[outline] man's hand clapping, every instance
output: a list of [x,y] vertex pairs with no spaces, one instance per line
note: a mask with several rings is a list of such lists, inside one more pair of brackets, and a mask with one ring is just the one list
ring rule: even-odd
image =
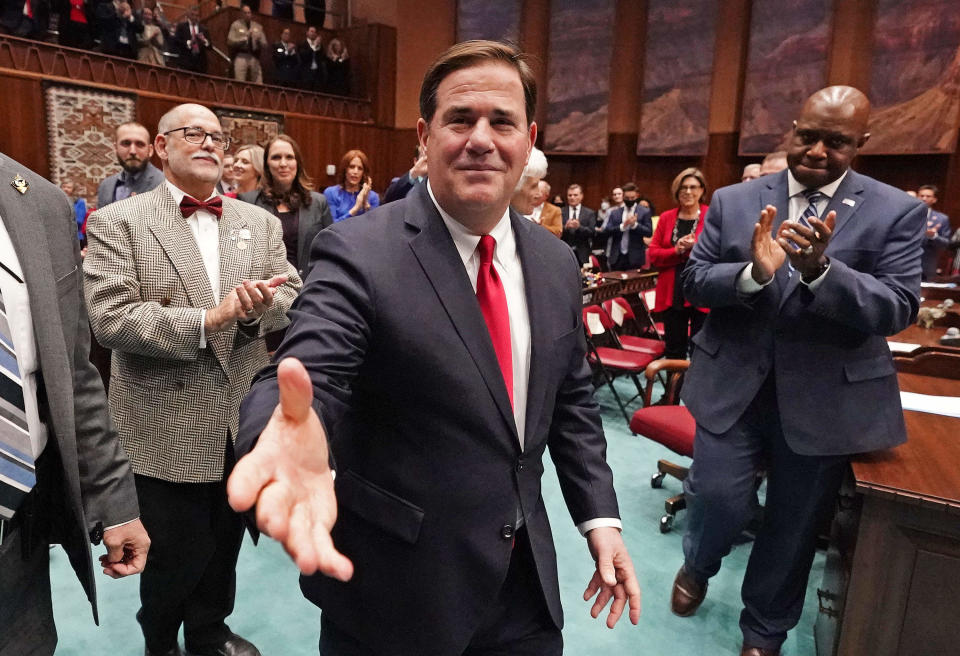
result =
[[236,287],[214,308],[206,312],[204,327],[207,334],[211,334],[227,330],[236,322],[240,320],[255,320],[262,316],[272,304],[274,290],[287,282],[288,276],[280,275],[267,280],[250,281],[246,280]]

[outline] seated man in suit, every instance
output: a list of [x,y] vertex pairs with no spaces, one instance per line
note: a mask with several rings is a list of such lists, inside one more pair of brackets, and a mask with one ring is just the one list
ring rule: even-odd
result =
[[0,654],[50,656],[58,643],[52,609],[48,562],[51,543],[62,543],[98,619],[90,543],[104,543],[108,553],[99,560],[105,574],[115,578],[142,571],[150,543],[140,519],[132,472],[107,412],[107,403],[100,377],[88,358],[90,336],[79,273],[80,257],[73,211],[64,194],[47,180],[0,153],[0,311],[0,464],[0,648]]
[[951,228],[949,219],[947,215],[932,208],[937,202],[938,189],[935,185],[927,184],[918,188],[917,195],[927,206],[926,228],[923,239],[922,266],[922,280],[929,280],[937,276],[938,264],[941,256],[949,245]]
[[450,47],[428,70],[421,90],[418,135],[430,161],[430,177],[402,200],[377,208],[360,220],[339,222],[319,234],[313,245],[314,268],[291,314],[293,321],[273,365],[261,373],[244,402],[238,448],[245,453],[229,482],[230,501],[238,511],[255,507],[257,525],[282,542],[301,569],[303,594],[322,608],[320,648],[322,654],[458,656],[462,654],[560,655],[562,616],[551,531],[540,491],[544,452],[548,446],[571,514],[597,565],[583,598],[599,593],[591,611],[595,617],[614,598],[606,624],[612,628],[629,602],[631,622],[639,619],[639,586],[620,534],[616,499],[585,353],[578,263],[566,245],[507,207],[535,141],[536,84],[526,58],[504,43],[469,41]]
[[623,206],[612,210],[603,231],[610,236],[609,261],[610,270],[619,271],[642,268],[645,264],[646,246],[643,238],[652,236],[653,232],[650,209],[638,203],[639,194],[635,184],[630,182],[623,185]]
[[787,156],[789,170],[718,190],[713,197],[703,229],[682,276],[684,293],[691,304],[711,309],[705,325],[693,338],[695,349],[681,395],[697,422],[692,469],[683,486],[692,510],[683,544],[685,561],[673,585],[672,610],[680,616],[692,615],[706,595],[707,582],[753,514],[755,472],[763,465],[768,473],[765,520],[757,535],[743,581],[742,655],[774,656],[800,616],[819,526],[833,505],[851,454],[892,447],[906,439],[895,368],[885,338],[909,326],[919,306],[920,248],[927,208],[901,191],[853,171],[849,164],[868,138],[869,101],[853,87],[835,86],[816,91],[805,103],[794,126]]
[[586,263],[590,255],[596,223],[596,212],[592,209],[582,205],[583,194],[582,187],[578,184],[571,184],[567,190],[567,203],[562,209],[562,239],[574,249],[581,264]]

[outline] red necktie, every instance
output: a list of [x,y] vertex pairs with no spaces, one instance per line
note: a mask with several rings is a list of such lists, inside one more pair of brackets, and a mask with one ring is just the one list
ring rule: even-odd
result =
[[222,216],[222,199],[217,196],[205,202],[198,201],[192,197],[185,195],[180,203],[180,208],[182,213],[185,218],[192,216],[197,211],[201,209],[205,210],[211,213],[218,219]]
[[507,302],[503,284],[493,265],[493,255],[496,244],[495,239],[489,235],[485,235],[480,238],[478,249],[480,260],[476,289],[476,295],[490,335],[511,403],[513,405],[513,371],[510,326]]

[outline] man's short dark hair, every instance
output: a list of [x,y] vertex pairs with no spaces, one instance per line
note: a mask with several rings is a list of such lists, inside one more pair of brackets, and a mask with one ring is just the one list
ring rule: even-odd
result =
[[636,184],[632,182],[627,182],[620,187],[623,192],[625,193],[629,191],[638,191],[638,188]]
[[919,187],[917,191],[930,190],[936,198],[938,194],[938,189],[936,185],[930,184],[924,184]]
[[419,102],[421,117],[429,123],[432,119],[436,110],[438,88],[443,79],[455,71],[488,62],[502,62],[512,67],[518,72],[524,92],[526,119],[528,124],[532,123],[536,105],[537,93],[535,78],[531,67],[528,62],[528,56],[511,46],[500,42],[481,40],[470,40],[456,44],[448,49],[437,58],[426,72],[421,87]]
[[568,186],[567,191],[568,192],[574,189],[578,189],[582,192],[583,191],[582,186],[578,183],[573,183]]
[[130,127],[134,127],[143,129],[147,133],[148,137],[148,143],[150,140],[150,132],[148,128],[142,124],[138,122],[134,121],[129,121],[118,125],[115,131],[115,140],[121,128]]

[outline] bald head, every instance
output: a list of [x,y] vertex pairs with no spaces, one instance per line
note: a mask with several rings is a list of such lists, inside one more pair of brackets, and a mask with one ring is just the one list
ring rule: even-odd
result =
[[867,130],[869,120],[870,104],[865,95],[857,89],[847,86],[832,86],[820,90],[811,95],[804,104],[799,117],[794,123],[793,137],[787,151],[787,162],[795,178],[807,188],[818,189],[841,177],[849,167],[852,160],[870,136]]
[[203,116],[204,118],[211,119],[211,118],[219,124],[219,120],[215,114],[205,106],[192,103],[185,103],[174,107],[163,115],[158,122],[157,134],[159,135],[174,129],[188,125],[188,123],[184,123],[185,117]]

